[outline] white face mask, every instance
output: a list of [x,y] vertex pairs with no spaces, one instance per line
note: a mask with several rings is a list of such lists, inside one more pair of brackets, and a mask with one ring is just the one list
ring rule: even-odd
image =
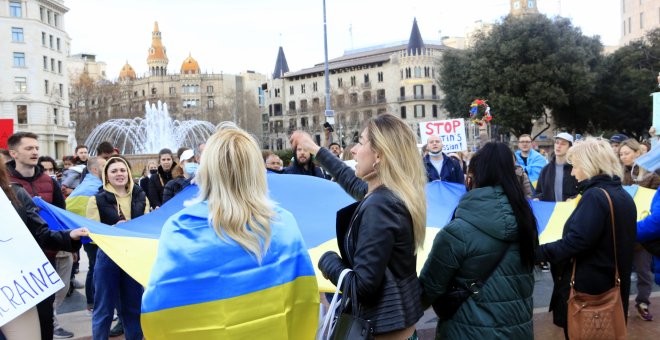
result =
[[436,157],[441,155],[442,153],[441,149],[440,151],[437,152],[433,152],[429,151],[428,154],[433,157]]

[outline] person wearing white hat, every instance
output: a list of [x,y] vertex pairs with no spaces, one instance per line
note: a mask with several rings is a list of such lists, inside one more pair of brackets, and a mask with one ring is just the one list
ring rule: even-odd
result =
[[185,149],[185,151],[181,152],[179,158],[179,164],[172,168],[173,179],[166,184],[163,191],[163,204],[169,200],[189,185],[196,174],[199,165],[195,159],[193,149]]
[[578,195],[576,178],[571,175],[572,169],[572,165],[567,162],[567,154],[574,141],[573,136],[565,132],[555,135],[554,150],[554,157],[551,162],[542,169],[536,187],[536,194],[534,197],[543,201],[558,202],[565,201],[573,198]]

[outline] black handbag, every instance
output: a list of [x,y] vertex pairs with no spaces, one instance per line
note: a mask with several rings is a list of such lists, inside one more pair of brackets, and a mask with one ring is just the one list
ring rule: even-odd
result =
[[449,285],[446,293],[436,299],[432,304],[433,309],[440,320],[446,320],[451,318],[468,298],[479,293],[482,287],[498,266],[510,248],[510,243],[501,254],[497,261],[495,262],[490,271],[485,271],[487,274],[478,279],[473,281],[466,287],[459,284],[456,280],[452,280]]
[[[373,330],[370,321],[360,318],[360,306],[357,297],[357,290],[351,276],[355,274],[352,271],[347,274],[347,277],[344,281],[344,288],[342,292],[343,296],[339,310],[339,315],[336,320],[332,334],[330,338],[334,340],[362,340],[373,339]],[[351,313],[347,313],[349,306]]]

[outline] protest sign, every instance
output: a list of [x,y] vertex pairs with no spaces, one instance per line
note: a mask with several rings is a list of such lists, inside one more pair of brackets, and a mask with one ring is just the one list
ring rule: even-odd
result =
[[0,209],[3,213],[3,222],[0,229],[0,326],[5,324],[64,287],[64,285],[54,269],[19,216],[2,189],[0,191]]
[[422,122],[420,124],[420,132],[422,144],[426,144],[429,136],[436,135],[442,139],[443,143],[443,152],[447,153],[452,152],[467,151],[467,137],[464,119],[452,119],[450,120],[446,120]]

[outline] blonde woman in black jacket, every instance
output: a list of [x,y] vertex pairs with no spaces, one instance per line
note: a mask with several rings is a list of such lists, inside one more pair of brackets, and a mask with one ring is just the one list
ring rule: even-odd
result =
[[355,172],[329,151],[316,145],[308,134],[297,132],[291,136],[291,145],[300,146],[314,154],[320,163],[357,202],[337,212],[337,237],[340,254],[329,252],[323,255],[318,265],[324,275],[337,286],[340,273],[346,268],[353,269],[354,275],[347,276],[351,281],[351,285],[357,289],[357,298],[361,308],[360,317],[370,321],[375,339],[408,339],[415,336],[415,324],[423,314],[421,302],[421,287],[416,270],[416,250],[423,244],[426,224],[426,201],[424,191],[426,180],[426,173],[418,155],[415,133],[404,122],[392,115],[384,114],[369,120],[359,139],[359,143],[351,150],[356,162]]

